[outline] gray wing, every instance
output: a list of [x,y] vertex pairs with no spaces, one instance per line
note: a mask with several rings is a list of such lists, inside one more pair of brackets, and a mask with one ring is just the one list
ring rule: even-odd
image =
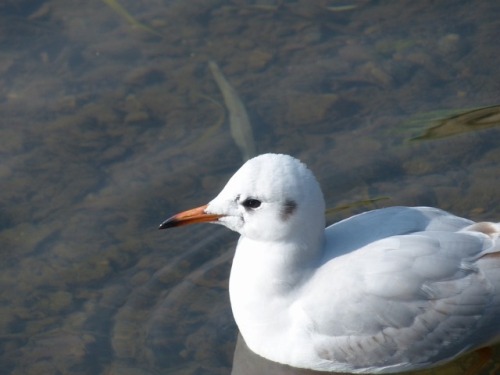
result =
[[328,248],[334,249],[334,253],[327,254],[327,257],[331,257],[341,255],[362,247],[374,241],[391,236],[413,233],[423,231],[448,231],[455,232],[474,223],[473,221],[453,215],[445,211],[430,207],[408,207],[398,206],[369,211],[351,217],[329,226],[326,230]]
[[[352,371],[371,371],[375,367],[390,372],[419,368],[444,361],[466,351],[481,347],[496,339],[500,332],[500,259],[495,252],[500,250],[497,241],[481,232],[427,231],[390,237],[373,242],[358,250],[336,258],[334,262],[326,263],[311,281],[310,290],[316,290],[309,300],[305,301],[302,308],[311,320],[311,326],[315,334],[315,347],[321,358],[327,361],[343,362]],[[314,302],[327,296],[330,301],[319,308]],[[324,283],[335,274],[335,285]]]

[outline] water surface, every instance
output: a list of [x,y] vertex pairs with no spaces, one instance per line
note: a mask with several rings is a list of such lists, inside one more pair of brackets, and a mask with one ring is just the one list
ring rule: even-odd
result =
[[[158,232],[158,224],[173,213],[208,202],[242,163],[243,156],[230,130],[224,100],[207,64],[214,60],[243,102],[252,125],[257,152],[284,152],[304,160],[318,176],[329,207],[348,206],[327,216],[329,223],[370,208],[392,205],[432,205],[478,220],[499,220],[500,143],[498,125],[452,132],[444,137],[421,137],[440,120],[458,112],[500,104],[498,53],[500,4],[496,1],[390,1],[326,1],[119,0],[122,12],[109,1],[7,1],[0,5],[0,260],[0,374],[230,374],[238,331],[232,318],[227,292],[230,261],[237,237],[223,228],[208,225]],[[431,373],[440,374],[456,373],[476,359],[472,356]],[[497,353],[482,374],[493,372],[500,364]]]

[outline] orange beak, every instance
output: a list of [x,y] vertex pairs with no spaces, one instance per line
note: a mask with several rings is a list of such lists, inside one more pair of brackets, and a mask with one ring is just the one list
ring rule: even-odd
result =
[[159,229],[164,229],[186,225],[197,223],[208,222],[214,222],[224,215],[209,214],[205,212],[208,205],[198,207],[177,214],[164,221],[159,227]]

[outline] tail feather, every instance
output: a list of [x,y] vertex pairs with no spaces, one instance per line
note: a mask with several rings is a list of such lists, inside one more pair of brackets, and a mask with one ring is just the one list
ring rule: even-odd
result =
[[484,234],[488,236],[492,239],[497,241],[500,235],[500,223],[486,222],[478,222],[466,227],[461,230],[464,231],[470,231],[479,232]]

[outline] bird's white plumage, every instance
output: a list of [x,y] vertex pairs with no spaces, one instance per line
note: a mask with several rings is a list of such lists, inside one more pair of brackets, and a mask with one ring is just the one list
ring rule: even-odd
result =
[[[293,366],[327,371],[366,372],[382,373],[424,368],[449,360],[460,354],[496,342],[500,335],[500,225],[496,223],[475,223],[440,210],[426,207],[394,207],[372,211],[349,218],[324,229],[324,200],[318,183],[306,166],[290,156],[266,154],[250,160],[233,176],[222,191],[205,209],[208,214],[222,215],[218,222],[241,234],[230,275],[230,297],[235,320],[249,348],[265,358]],[[244,207],[247,199],[259,200],[260,207]]]

